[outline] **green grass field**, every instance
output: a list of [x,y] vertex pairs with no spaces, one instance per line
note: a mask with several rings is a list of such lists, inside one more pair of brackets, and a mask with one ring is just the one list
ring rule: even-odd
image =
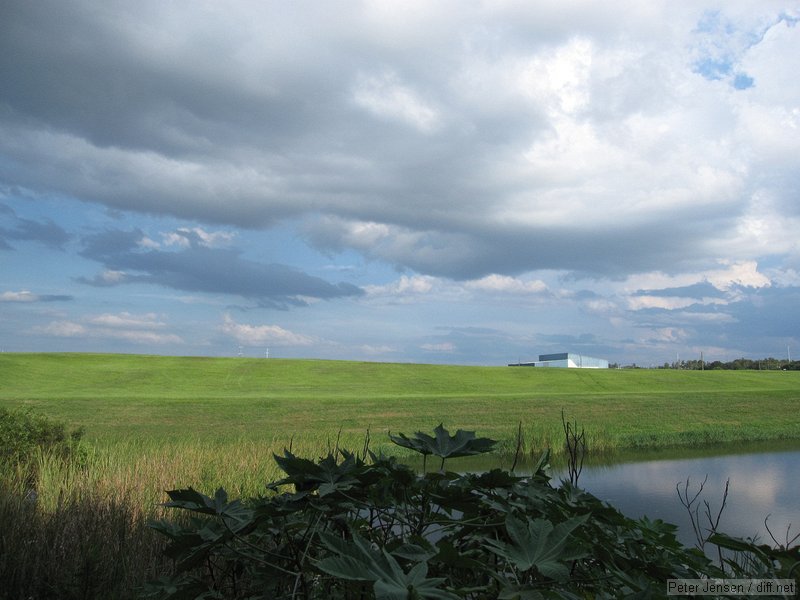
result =
[[441,421],[450,428],[468,429],[500,440],[511,440],[520,421],[531,447],[552,444],[560,439],[561,411],[584,426],[595,450],[640,446],[687,444],[709,441],[800,438],[800,372],[762,371],[586,370],[448,366],[304,360],[156,357],[152,356],[71,354],[1,354],[0,359],[0,406],[31,408],[74,425],[86,426],[87,438],[103,445],[135,440],[174,442],[200,440],[215,444],[240,441],[281,443],[335,439],[341,428],[343,440],[354,443],[370,429],[374,443],[383,443],[386,431],[428,431]]

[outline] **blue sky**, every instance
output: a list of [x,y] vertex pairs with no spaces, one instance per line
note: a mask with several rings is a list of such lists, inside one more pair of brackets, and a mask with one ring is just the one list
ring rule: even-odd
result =
[[195,355],[301,357],[496,365],[558,351],[582,352],[625,364],[658,365],[681,358],[721,359],[800,355],[800,84],[800,13],[795,2],[350,2],[346,3],[30,2],[11,0],[0,8],[0,348],[4,351],[86,351]]

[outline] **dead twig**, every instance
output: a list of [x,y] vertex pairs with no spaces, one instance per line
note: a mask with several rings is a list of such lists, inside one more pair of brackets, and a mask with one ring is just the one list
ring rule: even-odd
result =
[[562,426],[564,431],[566,447],[568,454],[568,469],[569,481],[573,486],[577,486],[578,480],[582,471],[586,450],[586,440],[585,431],[583,427],[578,431],[577,422],[569,423],[565,418],[563,408],[561,412]]

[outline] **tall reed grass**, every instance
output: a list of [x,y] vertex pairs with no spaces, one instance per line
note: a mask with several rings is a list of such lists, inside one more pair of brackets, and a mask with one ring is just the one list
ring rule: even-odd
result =
[[[164,538],[148,528],[148,523],[167,516],[160,504],[168,499],[165,490],[191,486],[208,492],[222,486],[234,497],[257,497],[266,493],[266,484],[280,476],[271,452],[280,452],[285,444],[276,441],[260,442],[246,441],[221,443],[184,440],[174,444],[153,440],[140,440],[87,448],[80,460],[66,460],[52,452],[38,448],[25,464],[4,464],[0,469],[0,597],[9,600],[67,599],[134,599],[146,582],[172,573],[173,565],[163,556]],[[295,451],[309,456],[327,453],[327,441],[300,440],[291,442]]]
[[[130,479],[128,485],[122,485],[112,477],[104,480],[103,461],[95,457],[80,465],[71,464],[45,452],[40,452],[33,459],[37,473],[32,486],[30,474],[20,467],[7,467],[0,480],[0,522],[2,529],[0,536],[0,597],[11,599],[63,598],[68,599],[132,598],[143,582],[170,571],[171,566],[162,555],[163,541],[147,527],[148,521],[159,517],[161,509],[153,502],[151,493]],[[151,501],[143,502],[150,495]]]

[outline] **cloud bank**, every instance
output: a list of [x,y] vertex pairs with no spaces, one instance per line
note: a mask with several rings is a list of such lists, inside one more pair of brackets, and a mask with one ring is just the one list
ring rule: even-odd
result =
[[[452,357],[475,330],[497,332],[497,346],[507,345],[516,325],[479,309],[500,301],[528,310],[547,306],[565,331],[554,331],[543,321],[517,343],[595,343],[597,351],[712,343],[730,353],[757,342],[774,348],[797,338],[762,311],[783,309],[796,295],[800,269],[800,135],[800,12],[794,2],[610,2],[364,2],[345,5],[238,1],[222,5],[175,2],[8,1],[0,12],[0,256],[15,264],[57,256],[73,265],[58,291],[28,279],[25,267],[15,267],[2,293],[4,307],[39,304],[10,299],[22,289],[41,299],[76,297],[76,289],[94,289],[111,303],[113,290],[149,288],[225,298],[252,310],[309,308],[320,299],[352,304],[330,309],[333,321],[379,306],[432,307],[416,340],[382,340],[370,333],[348,343],[376,354],[440,351]],[[216,313],[214,333],[246,341],[285,335],[299,347],[315,335],[293,320],[283,328],[267,312],[246,326]],[[322,277],[321,257],[358,265],[334,283]],[[117,312],[149,314],[155,307],[124,305]],[[269,246],[267,237],[281,234],[292,250]],[[420,316],[398,313],[397,318],[411,323]],[[67,321],[87,329],[91,324],[76,317]],[[104,313],[98,305],[82,315]]]
[[[609,10],[576,3],[559,8],[515,4],[415,6],[413,14],[389,2],[351,5],[326,22],[323,13],[333,8],[240,2],[222,8],[143,2],[134,9],[114,1],[98,11],[91,3],[12,3],[3,20],[0,74],[7,83],[1,92],[2,180],[44,192],[54,190],[119,209],[159,213],[242,227],[264,227],[290,217],[306,216],[310,241],[327,250],[352,249],[418,272],[461,278],[556,268],[612,276],[691,264],[699,253],[740,257],[761,240],[787,252],[792,244],[778,224],[757,217],[766,203],[796,223],[799,208],[791,191],[800,171],[798,92],[784,86],[798,70],[797,12],[767,2],[751,13],[734,3],[725,14],[673,3],[651,3],[645,8],[620,3]],[[39,235],[31,223],[19,235]]]

